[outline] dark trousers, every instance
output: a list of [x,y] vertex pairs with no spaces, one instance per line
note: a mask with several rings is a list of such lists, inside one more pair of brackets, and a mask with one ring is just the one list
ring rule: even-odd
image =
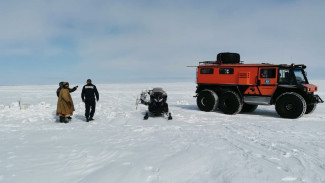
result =
[[95,100],[91,101],[85,101],[85,108],[86,106],[85,113],[85,117],[87,118],[91,117],[91,118],[93,117],[95,112],[96,104]]

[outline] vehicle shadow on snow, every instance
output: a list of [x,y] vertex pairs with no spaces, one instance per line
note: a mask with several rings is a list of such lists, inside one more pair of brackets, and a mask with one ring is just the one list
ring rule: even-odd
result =
[[[259,116],[266,116],[276,118],[280,118],[276,112],[274,111],[265,110],[261,109],[257,109],[253,112],[242,112],[238,114],[245,114]],[[177,107],[187,110],[200,111],[198,107],[196,106],[198,105],[170,105],[173,107]],[[218,109],[214,112],[222,114],[224,113]]]
[[280,118],[278,114],[277,115],[276,111],[272,111],[260,109],[257,109],[253,112],[242,112],[239,114],[245,114],[259,116],[266,116],[276,118]]

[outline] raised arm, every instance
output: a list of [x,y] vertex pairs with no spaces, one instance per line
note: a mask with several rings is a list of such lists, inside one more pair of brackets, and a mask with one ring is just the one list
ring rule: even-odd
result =
[[71,89],[69,87],[69,91],[70,93],[76,91],[78,87],[79,86],[76,86]]

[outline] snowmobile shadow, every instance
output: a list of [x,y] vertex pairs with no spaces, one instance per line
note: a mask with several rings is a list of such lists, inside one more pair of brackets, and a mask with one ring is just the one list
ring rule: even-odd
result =
[[170,120],[173,118],[169,119],[168,118],[168,116],[165,116],[168,114],[162,114],[164,113],[160,114],[149,113],[151,112],[148,113],[148,117],[149,118],[145,119],[145,115],[146,115],[148,111],[145,112],[142,112],[143,117],[144,115],[144,120],[147,120],[151,118],[162,118],[166,119]]
[[[165,115],[163,114],[156,114],[156,115],[152,113],[149,113],[150,117],[162,117]],[[143,116],[146,115],[147,112],[145,111],[146,112],[141,112],[141,113]]]
[[178,107],[183,109],[190,110],[200,111],[197,106],[198,105],[171,105],[174,107]]

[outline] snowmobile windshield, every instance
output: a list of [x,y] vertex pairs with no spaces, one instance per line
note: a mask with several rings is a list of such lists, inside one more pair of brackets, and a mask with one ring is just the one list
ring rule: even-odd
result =
[[300,69],[298,70],[294,70],[295,77],[297,84],[302,84],[306,83],[305,76],[303,72],[304,71]]
[[163,94],[159,92],[157,92],[153,94],[153,98],[155,102],[162,102],[163,100]]

